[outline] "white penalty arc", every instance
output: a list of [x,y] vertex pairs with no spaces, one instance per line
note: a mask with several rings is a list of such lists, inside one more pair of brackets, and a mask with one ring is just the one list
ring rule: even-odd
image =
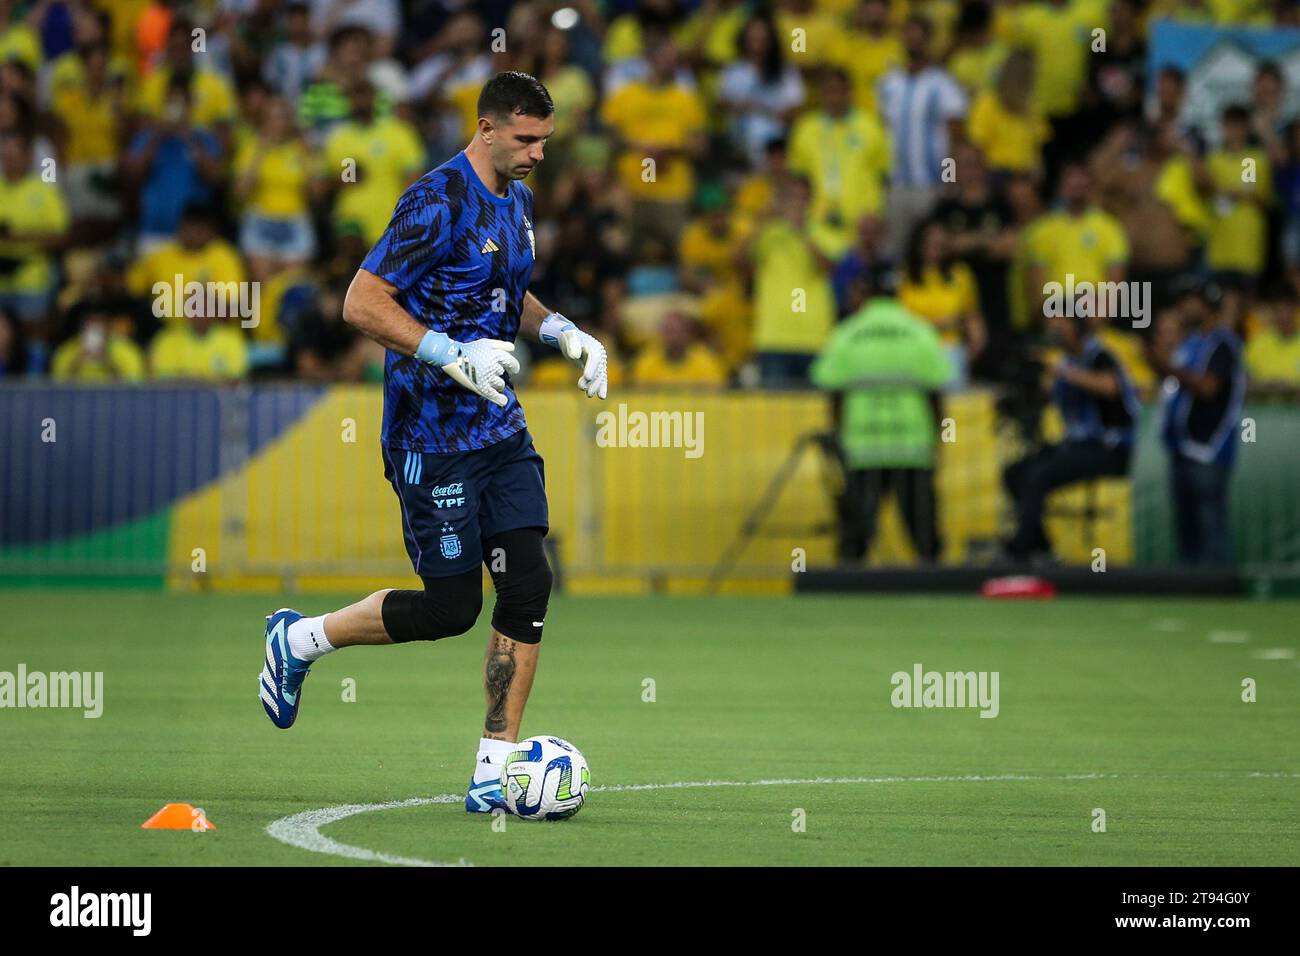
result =
[[[266,827],[267,834],[281,842],[300,849],[368,863],[425,867],[474,865],[463,859],[452,862],[427,860],[384,853],[340,842],[322,834],[320,828],[363,813],[442,804],[458,804],[464,801],[464,794],[443,794],[380,803],[352,804],[309,810],[275,820]],[[800,779],[767,779],[751,781],[696,781],[650,784],[614,785],[592,788],[591,794],[725,787],[838,785],[851,784],[1029,782],[1077,781],[1117,779],[1166,779],[1188,776],[1267,778],[1300,778],[1300,773],[1285,772],[1201,773],[1106,773],[1095,772],[1051,775],[1012,774],[980,775],[841,777],[823,777]]]

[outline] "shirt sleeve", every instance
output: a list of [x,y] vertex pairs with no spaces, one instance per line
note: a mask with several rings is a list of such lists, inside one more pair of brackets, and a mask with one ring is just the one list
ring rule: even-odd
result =
[[387,281],[403,291],[412,287],[431,269],[447,261],[451,245],[452,218],[446,202],[423,189],[409,189],[401,197],[387,228],[361,264],[361,268]]
[[126,149],[126,155],[130,158],[134,158],[144,152],[145,148],[151,134],[144,130],[139,130],[131,139]]
[[1092,362],[1091,369],[1098,372],[1113,372],[1118,371],[1119,367],[1117,360],[1110,352],[1103,349],[1097,353]]
[[219,74],[212,73],[211,88],[208,94],[209,98],[209,105],[207,110],[212,122],[229,122],[234,120],[237,115],[236,100],[232,89],[228,81]]
[[746,72],[743,64],[735,63],[723,70],[718,86],[718,99],[720,103],[729,104],[744,99],[750,91],[744,84]]
[[938,333],[933,326],[922,323],[917,333],[924,345],[925,357],[918,370],[922,374],[918,376],[922,384],[935,391],[941,390],[953,377],[954,370],[949,354],[943,346]]
[[623,105],[626,98],[624,91],[620,90],[605,100],[599,111],[599,118],[601,123],[616,132],[621,132],[622,118],[624,114]]
[[224,244],[216,250],[216,261],[217,267],[213,270],[223,281],[241,283],[245,281],[246,277],[243,262],[238,253],[234,248]]
[[883,125],[889,126],[893,115],[893,102],[897,79],[895,70],[891,70],[876,81],[875,90],[875,96],[878,107],[878,112],[883,121]]
[[[1021,241],[1026,252],[1029,263],[1037,268],[1047,265],[1048,257],[1045,245],[1046,228],[1042,219],[1030,221],[1022,235]],[[1047,277],[1051,279],[1056,277]]]
[[148,280],[154,271],[152,267],[153,255],[147,255],[135,260],[128,269],[125,282],[126,288],[132,295],[139,296],[144,295],[148,287]]
[[220,144],[216,137],[205,130],[201,130],[197,132],[197,141],[200,147],[210,156],[217,159],[221,158],[222,152]]
[[940,86],[940,107],[943,117],[948,120],[959,119],[966,115],[968,107],[967,98],[961,87],[950,75],[945,72],[943,82]]
[[532,189],[526,184],[520,182],[520,185],[523,189],[525,212],[529,222],[536,229],[536,221],[534,213],[535,207],[535,198]]
[[252,168],[254,157],[257,151],[255,143],[251,139],[238,147],[233,163],[233,171],[236,176],[243,176]]
[[1271,163],[1267,155],[1261,154],[1255,157],[1257,161],[1256,178],[1256,190],[1264,201],[1272,201],[1274,189],[1274,180]]
[[889,173],[892,166],[892,153],[891,134],[884,124],[874,117],[868,114],[869,141],[868,154],[869,167],[878,176],[883,178]]
[[72,339],[59,347],[55,352],[51,367],[51,379],[56,382],[63,382],[71,379],[71,368],[80,347],[78,339]]
[[809,372],[811,382],[817,387],[824,390],[831,390],[844,387],[849,383],[851,372],[851,364],[849,360],[849,344],[852,340],[852,326],[846,321],[838,327],[811,366]]
[[1118,223],[1111,221],[1108,225],[1107,233],[1106,264],[1109,266],[1126,264],[1130,257],[1130,250],[1127,237],[1122,227]]
[[988,94],[984,93],[977,98],[967,120],[967,132],[971,141],[986,152],[990,135],[989,122],[992,118],[989,106]]
[[706,110],[698,93],[688,92],[684,114],[684,132],[689,133],[697,132],[705,127],[707,120]]
[[170,378],[179,375],[181,368],[179,351],[173,338],[166,330],[158,334],[151,343],[150,352],[150,361],[153,378]]
[[1215,347],[1207,364],[1207,371],[1219,381],[1221,389],[1230,387],[1234,376],[1236,365],[1232,350],[1226,343],[1222,342]]
[[403,126],[401,134],[402,153],[403,157],[403,172],[408,175],[424,168],[426,161],[424,146],[414,129],[409,126]]
[[324,143],[324,147],[319,159],[319,175],[328,178],[335,178],[339,176],[342,168],[342,161],[350,152],[346,147],[346,129],[339,128],[334,130],[327,138]]
[[128,339],[110,339],[109,355],[122,381],[139,381],[145,378],[145,363],[143,353],[136,344]]
[[248,349],[241,332],[237,329],[232,329],[233,334],[226,337],[222,344],[222,350],[225,354],[229,376],[233,379],[241,379],[247,376],[250,363]]
[[795,121],[789,140],[788,153],[788,165],[791,171],[808,175],[814,167],[814,143],[815,131],[812,127],[812,119],[806,114]]
[[954,264],[954,279],[960,293],[960,307],[963,312],[979,312],[978,288],[973,273],[965,263],[958,262]]
[[790,109],[802,105],[806,96],[805,88],[801,76],[797,70],[790,68],[785,73],[782,79],[779,108]]
[[69,210],[65,199],[61,191],[51,186],[46,191],[43,197],[44,213],[43,230],[50,233],[62,233],[68,229],[70,222]]

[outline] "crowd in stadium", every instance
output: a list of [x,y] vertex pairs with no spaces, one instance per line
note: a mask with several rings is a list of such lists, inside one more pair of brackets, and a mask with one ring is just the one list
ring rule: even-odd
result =
[[[479,90],[494,73],[516,69],[541,79],[555,105],[555,131],[529,184],[536,193],[534,293],[600,338],[611,354],[610,385],[848,389],[864,369],[888,381],[887,348],[830,355],[846,336],[911,334],[918,321],[945,356],[936,392],[973,381],[993,386],[1032,439],[1046,390],[1065,416],[1066,442],[1036,450],[1004,475],[1019,517],[1012,552],[1023,557],[1050,547],[1040,526],[1046,492],[1081,478],[1126,474],[1138,398],[1164,391],[1174,410],[1165,431],[1187,560],[1226,560],[1227,478],[1242,390],[1300,391],[1300,98],[1280,65],[1259,57],[1248,96],[1192,123],[1188,75],[1168,65],[1149,75],[1151,25],[1156,21],[1297,28],[1300,6],[1281,0],[587,0],[510,3],[506,0],[0,0],[0,377],[83,381],[294,379],[318,382],[378,381],[385,353],[342,318],[348,284],[406,186],[462,149],[477,132]],[[921,554],[935,553],[933,487],[935,422],[914,424],[920,459],[845,462],[872,501],[896,476]],[[571,388],[568,368],[523,344],[520,385]],[[1126,289],[1122,300],[1098,294],[1072,323],[1054,323],[1060,300],[1089,285]],[[846,516],[845,558],[862,553],[873,516]],[[885,408],[878,393],[856,412],[861,439]],[[923,353],[897,353],[899,364],[938,369]],[[201,292],[238,289],[218,302]]]
[[[1026,344],[1042,331],[1042,288],[1054,279],[1151,281],[1158,312],[1176,309],[1180,282],[1210,278],[1225,321],[1243,334],[1252,379],[1282,387],[1300,383],[1300,341],[1293,302],[1300,280],[1300,144],[1282,71],[1260,65],[1251,102],[1225,111],[1218,137],[1198,136],[1184,124],[1185,77],[1165,69],[1147,96],[1146,26],[1158,16],[1224,23],[1295,24],[1296,5],[1245,0],[1047,0],[1040,2],[846,0],[467,3],[456,0],[113,0],[0,1],[0,374],[79,380],[269,376],[328,381],[370,381],[382,374],[382,353],[340,320],[341,295],[405,185],[462,149],[475,132],[477,91],[494,71],[522,69],[545,82],[556,105],[556,129],[537,175],[537,294],[601,337],[613,355],[612,383],[799,386],[835,323],[862,305],[865,278],[889,272],[899,302],[936,327],[955,359],[959,380],[1016,381],[1025,375]],[[252,314],[223,318],[158,300],[154,288],[180,274],[186,281],[256,283]],[[1156,382],[1131,318],[1111,317],[1096,329],[1145,392]],[[524,371],[533,386],[568,382],[545,364]],[[1258,175],[1243,184],[1242,160],[1254,160]]]

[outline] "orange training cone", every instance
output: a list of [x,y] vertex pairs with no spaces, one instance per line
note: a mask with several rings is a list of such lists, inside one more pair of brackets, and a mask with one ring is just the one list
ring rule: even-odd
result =
[[217,828],[206,817],[201,809],[187,803],[168,803],[142,824],[142,828],[153,829],[190,830],[198,832]]

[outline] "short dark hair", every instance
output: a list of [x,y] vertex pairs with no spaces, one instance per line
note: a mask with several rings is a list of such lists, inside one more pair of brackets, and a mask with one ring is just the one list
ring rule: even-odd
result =
[[1090,178],[1092,177],[1092,172],[1085,158],[1076,151],[1068,154],[1065,159],[1061,162],[1058,175],[1058,179],[1062,178],[1067,171],[1077,171]]
[[183,96],[187,103],[191,103],[193,99],[191,85],[193,74],[177,72],[168,77],[166,96],[170,98],[173,94]]
[[832,65],[823,68],[821,75],[823,81],[834,79],[847,83],[852,83],[849,71],[845,67],[838,65]]
[[206,224],[216,227],[219,215],[217,208],[211,202],[204,200],[191,200],[185,204],[182,211],[181,218],[182,223],[187,221]]
[[1241,104],[1230,104],[1222,111],[1222,121],[1226,123],[1231,123],[1248,124],[1250,120],[1250,112],[1248,108]]
[[897,294],[899,283],[899,276],[897,272],[891,265],[878,264],[866,268],[855,280],[861,290],[868,299],[879,297],[892,297]]
[[1171,300],[1177,306],[1190,298],[1201,302],[1210,308],[1217,308],[1223,297],[1223,289],[1219,284],[1192,273],[1187,273],[1173,280],[1171,291]]
[[353,23],[346,23],[335,27],[328,36],[327,47],[332,53],[345,43],[355,39],[370,40],[374,37],[372,33],[365,25]]
[[1278,64],[1271,60],[1265,60],[1258,64],[1256,71],[1256,78],[1266,75],[1270,75],[1280,82],[1285,84],[1285,78]]
[[1290,284],[1284,279],[1277,277],[1265,284],[1262,297],[1263,301],[1275,303],[1283,303],[1293,306],[1297,303],[1296,293]]
[[962,3],[959,12],[955,30],[958,35],[966,35],[987,29],[992,21],[992,13],[990,8],[984,0],[970,0]]
[[484,86],[478,99],[477,110],[479,116],[488,116],[500,120],[510,116],[521,115],[544,119],[554,114],[554,105],[549,93],[541,82],[529,74],[517,71],[496,73]]
[[18,142],[23,149],[29,150],[33,147],[35,139],[35,134],[33,130],[22,125],[18,125],[8,130],[0,132],[0,144],[10,140]]

